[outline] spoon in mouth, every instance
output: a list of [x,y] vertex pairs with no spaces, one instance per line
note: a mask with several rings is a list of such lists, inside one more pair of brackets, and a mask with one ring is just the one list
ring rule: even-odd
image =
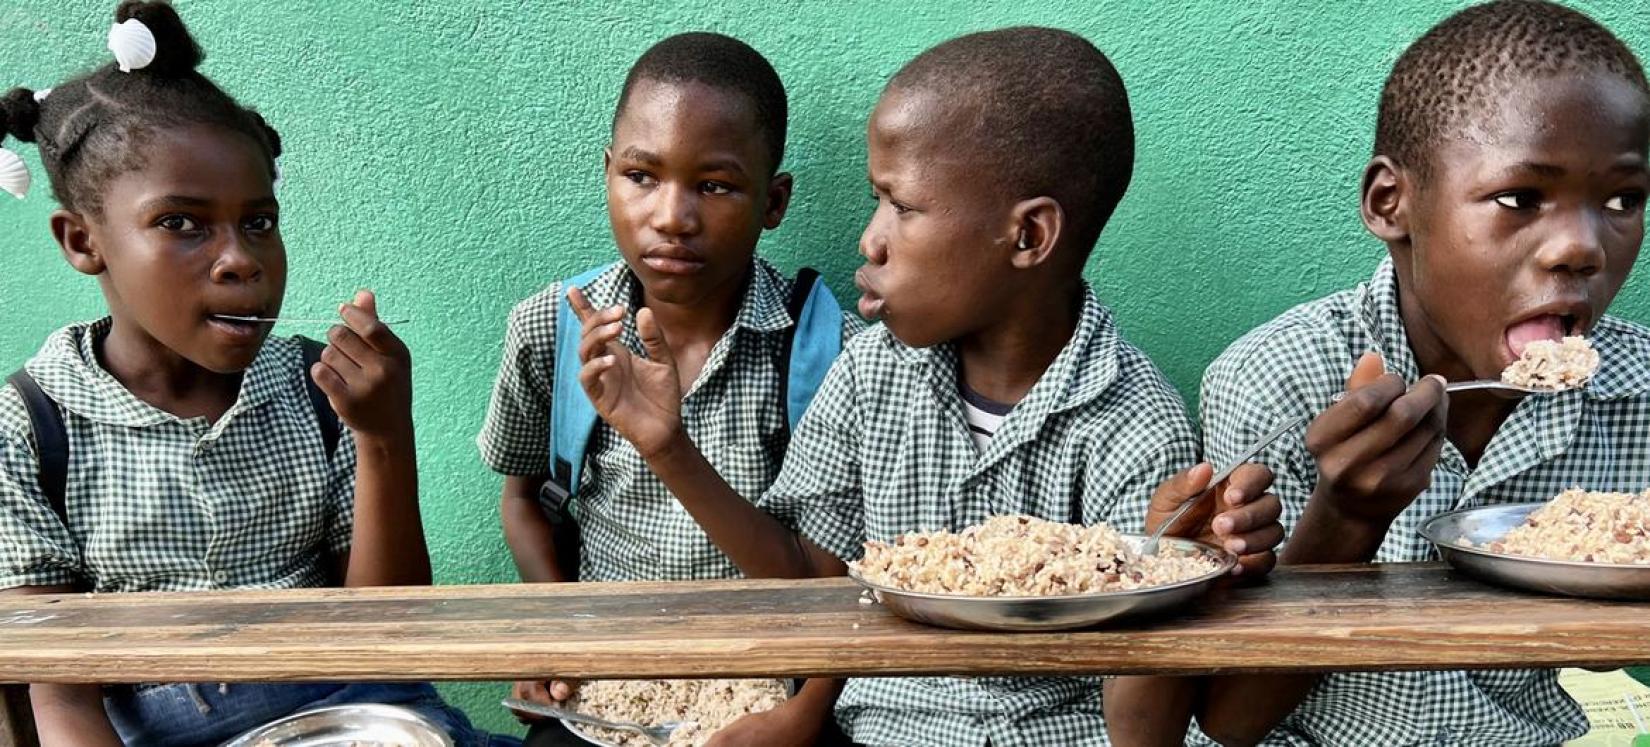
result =
[[[275,318],[270,318],[254,316],[215,314],[213,318],[228,321],[247,323],[260,323],[264,324],[285,323],[310,324],[323,324],[330,325],[343,323],[341,319]],[[380,320],[382,324],[391,325],[410,323],[413,319]]]

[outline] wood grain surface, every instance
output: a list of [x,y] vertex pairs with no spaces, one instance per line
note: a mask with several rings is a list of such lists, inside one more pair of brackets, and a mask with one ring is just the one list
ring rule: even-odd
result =
[[1035,634],[952,631],[907,623],[876,605],[859,604],[860,589],[848,580],[516,585],[0,598],[0,682],[301,681],[358,680],[504,680],[551,676],[598,678],[954,674],[1212,673],[1650,664],[1650,605],[1541,596],[1482,585],[1434,563],[1280,569],[1264,585],[1220,588],[1196,606],[1172,618],[1098,630]]

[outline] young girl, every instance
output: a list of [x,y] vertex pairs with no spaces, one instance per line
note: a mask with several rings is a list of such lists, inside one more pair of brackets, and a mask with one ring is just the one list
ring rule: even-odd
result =
[[[269,336],[269,325],[231,317],[274,318],[280,313],[287,267],[273,186],[281,140],[264,121],[194,70],[203,56],[174,10],[161,1],[121,3],[110,45],[118,60],[47,91],[12,90],[0,102],[0,131],[17,140],[37,143],[57,202],[50,226],[66,260],[78,271],[97,278],[111,315],[59,330],[0,393],[0,581],[11,593],[112,592],[428,584],[431,575],[418,512],[408,350],[378,319],[373,294],[364,291],[343,306],[326,348]],[[489,743],[425,685],[288,684],[36,685],[30,690],[43,744],[215,745],[253,727],[308,707],[355,702],[397,703],[417,710],[449,730],[459,745]],[[4,186],[26,191],[15,169]]]

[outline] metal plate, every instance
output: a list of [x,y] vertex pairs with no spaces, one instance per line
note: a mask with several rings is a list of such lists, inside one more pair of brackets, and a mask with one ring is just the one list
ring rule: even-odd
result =
[[[565,728],[576,737],[587,743],[601,747],[618,747],[613,744],[599,739],[584,730],[585,726],[573,723],[564,719],[558,719]],[[787,697],[794,697],[798,690],[797,685],[800,680],[788,679],[784,681]]]
[[1522,524],[1529,514],[1546,504],[1501,505],[1458,510],[1433,517],[1422,526],[1420,533],[1437,547],[1442,557],[1455,568],[1489,582],[1540,592],[1569,596],[1617,599],[1650,600],[1650,565],[1618,564],[1544,559],[1498,553],[1475,547],[1464,547],[1459,543],[1464,539],[1479,545],[1502,538],[1514,528]]
[[397,706],[374,704],[353,704],[320,708],[294,714],[248,732],[227,743],[223,747],[313,747],[349,745],[393,745],[397,747],[454,747],[454,741],[431,721],[416,712]]
[[[1171,584],[1126,591],[1054,596],[1016,597],[993,597],[907,592],[870,582],[850,571],[852,579],[871,590],[880,603],[896,615],[919,623],[950,628],[1002,631],[1051,631],[1084,628],[1125,618],[1143,617],[1173,611],[1203,596],[1215,582],[1229,574],[1238,559],[1225,550],[1187,539],[1163,537],[1160,546],[1204,555],[1217,563],[1218,569],[1202,576]],[[1125,540],[1137,547],[1147,538],[1142,535],[1122,535]]]

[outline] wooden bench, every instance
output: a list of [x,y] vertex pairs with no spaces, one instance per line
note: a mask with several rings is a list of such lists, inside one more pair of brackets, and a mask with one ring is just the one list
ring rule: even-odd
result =
[[610,584],[516,585],[0,598],[0,682],[299,681],[380,680],[506,680],[553,675],[581,678],[803,676],[1186,674],[1632,665],[1650,663],[1650,604],[1595,601],[1537,595],[1484,585],[1434,563],[1283,568],[1262,585],[1221,587],[1197,607],[1171,619],[1080,632],[1019,634],[943,630],[908,623],[861,601],[860,589],[847,579]]

